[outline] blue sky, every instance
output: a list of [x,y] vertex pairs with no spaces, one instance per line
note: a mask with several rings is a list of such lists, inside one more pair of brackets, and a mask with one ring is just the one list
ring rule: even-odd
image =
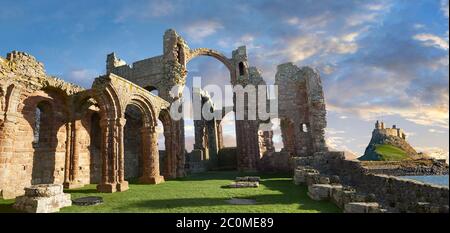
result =
[[[448,0],[381,1],[311,1],[271,1],[267,0],[249,1],[107,1],[16,1],[0,0],[0,53],[2,57],[12,50],[24,51],[33,55],[45,64],[48,73],[88,88],[93,79],[104,72],[106,54],[114,51],[127,63],[162,54],[162,35],[167,28],[174,28],[187,40],[191,48],[202,47],[214,48],[230,56],[231,50],[243,44],[247,45],[250,65],[258,67],[267,83],[273,83],[277,64],[290,61],[300,66],[308,65],[319,69],[323,81],[328,112],[327,140],[330,147],[352,151],[360,155],[369,141],[374,121],[381,118],[389,125],[396,124],[407,132],[409,142],[419,150],[448,155],[449,126],[449,67]],[[202,76],[205,84],[212,83],[227,84],[229,80],[225,67],[213,58],[198,58],[189,63],[190,78],[194,75]],[[232,140],[231,134],[226,138]]]

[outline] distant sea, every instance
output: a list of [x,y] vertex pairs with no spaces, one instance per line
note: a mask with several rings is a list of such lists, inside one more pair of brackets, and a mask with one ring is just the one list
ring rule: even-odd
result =
[[410,179],[420,181],[426,183],[434,184],[444,186],[449,186],[449,175],[438,175],[436,176],[402,176],[399,178],[403,178]]

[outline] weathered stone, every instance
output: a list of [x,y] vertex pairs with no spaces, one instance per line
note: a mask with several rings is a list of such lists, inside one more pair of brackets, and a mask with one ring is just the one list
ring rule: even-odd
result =
[[64,207],[71,206],[72,203],[70,198],[70,194],[66,194],[62,192],[62,185],[51,184],[47,185],[43,184],[41,185],[37,185],[26,188],[25,196],[16,197],[16,200],[14,206],[12,207],[18,210],[30,213],[48,213],[57,212]]
[[254,188],[259,187],[259,182],[254,182],[247,181],[243,182],[234,182],[229,185],[230,188]]
[[294,183],[298,185],[301,184],[306,184],[306,179],[307,175],[310,176],[314,174],[317,174],[318,176],[319,172],[317,170],[309,168],[303,167],[299,167],[295,170],[294,175]]
[[[342,190],[337,190],[331,194],[331,201],[341,208],[344,208],[346,204],[353,202],[377,202],[388,212],[448,212],[447,208],[449,199],[449,194],[448,187],[439,186],[393,176],[370,173],[370,170],[365,169],[362,162],[351,160],[346,160],[343,152],[325,152],[314,154],[313,167],[328,175],[338,175],[340,184],[350,185],[351,189],[345,188]],[[418,202],[425,202],[430,205],[417,205]]]
[[260,177],[250,176],[246,176],[244,177],[236,177],[235,180],[237,182],[260,182]]
[[25,188],[25,196],[32,197],[49,197],[57,195],[63,193],[63,189],[62,185],[54,184],[38,184],[40,185],[35,185],[28,187]]
[[320,184],[315,184],[308,186],[308,192],[307,194],[311,199],[316,200],[328,200],[333,192],[334,190],[338,190],[342,189],[342,186],[340,185]]
[[347,213],[378,213],[379,211],[379,204],[375,202],[353,202],[345,204],[344,212]]

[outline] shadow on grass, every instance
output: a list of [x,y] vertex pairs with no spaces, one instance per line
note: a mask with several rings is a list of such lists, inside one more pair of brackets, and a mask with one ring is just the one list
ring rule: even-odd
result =
[[[257,175],[261,178],[260,182],[261,186],[255,189],[259,191],[266,189],[279,192],[276,194],[267,194],[241,195],[233,196],[234,198],[251,199],[257,201],[253,206],[270,205],[286,205],[299,204],[299,209],[304,210],[322,212],[337,212],[341,211],[336,206],[329,202],[325,201],[314,201],[307,196],[307,188],[303,186],[297,186],[293,184],[290,176],[286,174],[255,174],[231,172],[210,172],[201,174],[193,174],[187,177],[176,179],[180,181],[192,181],[215,180],[230,180],[230,183],[237,176],[242,176]],[[133,208],[145,210],[155,210],[184,208],[207,207],[232,205],[225,202],[231,198],[217,198],[205,197],[203,198],[177,198],[169,199],[147,200],[142,200],[135,202],[123,207],[118,207],[116,211],[126,211],[127,208]],[[217,186],[223,189],[232,189],[239,190],[239,188],[231,188],[227,185]],[[251,206],[253,205],[242,205],[245,206]],[[275,208],[273,211],[278,212]]]
[[[125,211],[129,208],[143,209],[148,210],[176,209],[183,208],[209,207],[220,206],[233,206],[233,205],[225,202],[231,198],[184,198],[180,199],[145,200],[136,202],[123,207],[116,208],[117,211]],[[324,212],[326,213],[331,212],[338,212],[338,210],[327,202],[319,202],[308,199],[308,197],[299,202],[300,197],[292,198],[286,198],[286,195],[282,194],[265,194],[261,195],[255,195],[241,196],[235,197],[241,199],[248,199],[255,200],[256,204],[242,205],[234,205],[237,206],[246,206],[251,208],[251,206],[272,205],[279,205],[300,204],[299,209],[311,211]],[[274,209],[266,212],[278,212]]]
[[[13,202],[9,203],[2,203],[0,202],[0,213],[21,213],[20,211],[16,210],[12,207],[14,203]],[[0,201],[4,202],[5,202],[7,201],[1,200]]]
[[101,193],[99,192],[94,188],[90,189],[85,189],[81,188],[83,189],[66,189],[65,188],[64,193],[68,193],[70,194],[74,193],[87,194],[97,194]]

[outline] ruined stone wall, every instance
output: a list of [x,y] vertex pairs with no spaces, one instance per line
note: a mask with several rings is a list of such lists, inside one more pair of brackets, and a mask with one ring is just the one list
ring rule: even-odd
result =
[[[399,177],[377,174],[373,174],[368,170],[362,166],[360,161],[354,160],[345,160],[345,152],[333,151],[335,152],[320,152],[309,158],[307,164],[317,169],[323,174],[339,176],[339,180],[345,185],[349,185],[357,189],[357,191],[369,194],[373,194],[377,201],[387,208],[394,209],[400,212],[418,212],[423,211],[424,206],[427,206],[427,211],[436,212],[448,212],[449,198],[449,188],[447,187],[428,184],[412,180],[403,179]],[[305,164],[305,159],[301,163]]]
[[[63,81],[46,75],[42,63],[37,62],[35,58],[25,53],[19,52],[13,52],[8,54],[6,59],[0,59],[0,83],[3,90],[10,90],[1,96],[3,108],[0,123],[1,138],[0,143],[0,188],[3,198],[11,198],[23,193],[23,188],[32,184],[47,183],[64,183],[67,133],[66,124],[70,115],[70,109],[67,96],[81,90],[80,87],[66,83]],[[36,120],[36,112],[39,107],[41,127],[37,131]]]
[[327,150],[324,138],[324,130],[326,126],[326,114],[325,105],[322,87],[318,72],[308,67],[299,68],[291,63],[278,65],[275,84],[278,85],[278,109],[284,146],[286,150],[294,156],[308,156],[315,152]]
[[[126,64],[116,62],[119,60],[114,53],[108,55],[107,60],[107,69],[108,73],[113,73],[126,79],[142,87],[147,88],[151,87],[157,89],[158,91],[165,92],[169,90],[169,85],[164,77],[164,72],[163,55],[146,59],[135,62],[130,66]],[[108,64],[114,64],[109,66]]]

